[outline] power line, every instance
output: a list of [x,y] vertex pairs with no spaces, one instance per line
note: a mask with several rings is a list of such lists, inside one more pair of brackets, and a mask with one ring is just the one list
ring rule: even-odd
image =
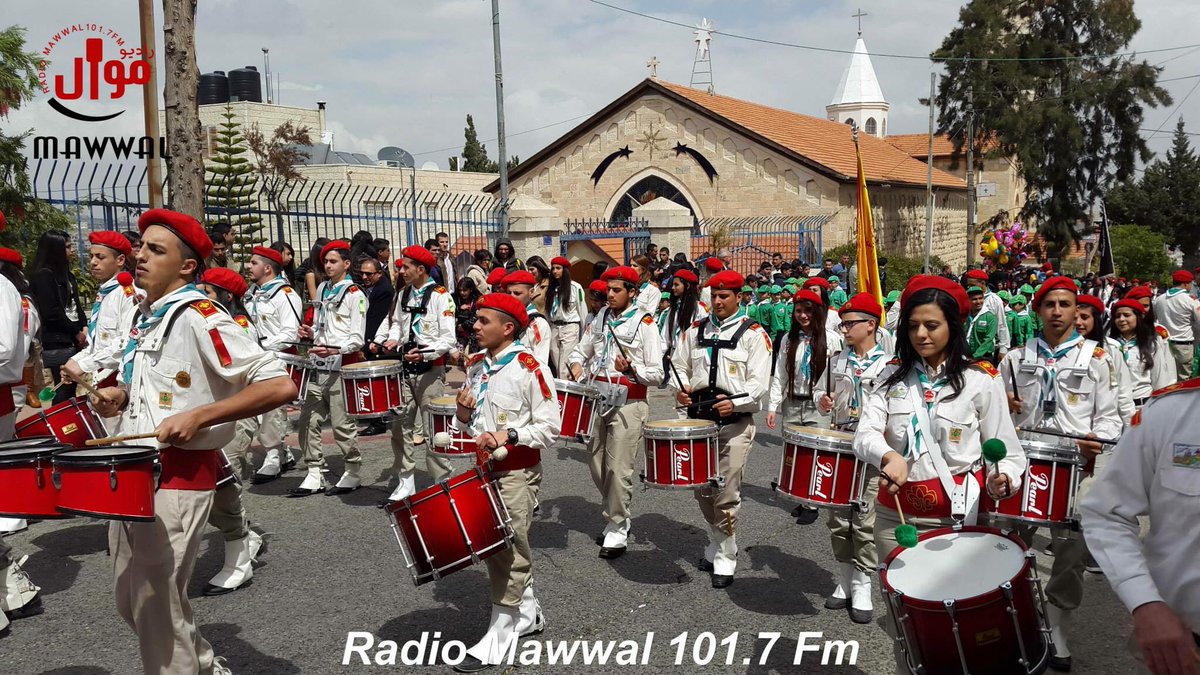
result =
[[[954,61],[970,62],[981,61],[1003,62],[1018,61],[1068,61],[1095,58],[1106,58],[1165,52],[1189,49],[1200,49],[1200,43],[1172,47],[1098,55],[1087,55],[1052,57],[932,57],[928,55],[897,54],[889,53],[871,53],[871,57],[890,58],[941,62]],[[730,32],[713,30],[711,34],[758,43],[820,52],[842,54],[854,54],[853,50],[813,46],[754,37]],[[687,24],[629,9],[598,0],[587,0],[588,2],[614,10],[647,19],[692,30],[696,27]]]
[[[579,116],[549,124],[543,126],[514,133],[506,133],[507,138],[528,134],[576,121],[590,117],[590,115]],[[439,149],[414,153],[413,156],[420,156],[444,152],[461,149],[462,145],[457,145]],[[484,140],[480,143],[488,143],[497,141],[498,137]]]

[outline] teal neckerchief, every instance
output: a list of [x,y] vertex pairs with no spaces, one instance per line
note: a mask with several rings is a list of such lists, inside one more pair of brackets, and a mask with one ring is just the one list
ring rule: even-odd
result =
[[[923,360],[918,360],[914,367],[919,379],[923,392],[922,400],[927,410],[931,413],[933,409],[938,394],[949,381],[944,375],[931,382],[926,372]],[[922,454],[921,443],[930,444],[930,439],[925,439],[916,415],[914,414],[911,421],[912,456],[918,457]],[[932,451],[932,447],[927,449]]]
[[97,296],[92,306],[87,328],[88,334],[89,342],[94,342],[95,338],[95,333],[102,302],[105,297],[119,286],[116,275],[99,287],[97,291]]
[[1059,360],[1065,357],[1072,349],[1083,341],[1083,337],[1073,330],[1071,336],[1056,349],[1052,349],[1044,339],[1044,333],[1039,333],[1036,338],[1036,345],[1039,357],[1045,358],[1045,368],[1042,374],[1043,389],[1040,404],[1044,404],[1047,401],[1055,402],[1057,397],[1056,386],[1056,378]]
[[848,360],[852,369],[850,373],[853,385],[853,392],[850,407],[855,410],[859,409],[862,396],[862,374],[885,354],[883,350],[878,344],[860,359],[852,348],[848,350]]
[[475,393],[476,405],[472,413],[471,426],[475,426],[490,379],[511,362],[521,353],[521,341],[516,341],[509,347],[510,351],[498,359],[494,360],[486,355],[483,362],[483,372],[477,383]]
[[189,300],[183,296],[189,291],[200,292],[194,284],[188,284],[171,294],[176,298],[164,302],[162,306],[140,322],[125,345],[120,364],[120,370],[122,379],[126,385],[131,385],[134,356],[137,348],[141,341],[153,327],[160,323],[171,308],[180,302]]
[[[715,311],[709,315],[709,320],[719,335],[719,333],[723,325],[729,325],[735,323],[740,319],[745,319],[746,315],[745,308],[739,305],[737,312],[723,321],[718,318]],[[712,347],[707,348],[708,357],[711,361],[712,355]]]

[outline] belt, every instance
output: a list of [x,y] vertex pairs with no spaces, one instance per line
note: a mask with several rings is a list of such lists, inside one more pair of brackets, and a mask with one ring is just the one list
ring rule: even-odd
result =
[[1170,344],[1179,345],[1183,346],[1184,345],[1192,345],[1194,341],[1190,340],[1182,341],[1184,340],[1169,340]]
[[[877,500],[879,505],[896,511],[896,497],[902,498],[905,512],[908,516],[930,518],[947,518],[952,516],[950,501],[938,477],[921,481],[908,482],[901,487],[897,495],[892,495],[888,490],[880,489]],[[972,472],[953,476],[955,483],[961,485],[968,475],[973,475],[982,490],[984,484],[983,469]]]
[[618,384],[624,386],[628,389],[627,401],[637,401],[646,399],[647,389],[646,385],[633,382],[626,377],[619,377],[599,376],[595,379],[613,384]]
[[1136,406],[1143,406],[1148,401],[1150,397],[1144,397],[1142,398],[1134,399],[1133,401]]
[[552,321],[550,322],[552,325],[559,326],[570,325],[578,323],[577,321]]
[[159,457],[162,468],[159,489],[188,490],[197,491],[214,490],[222,476],[223,459],[219,450],[194,450],[172,447],[161,448]]
[[814,400],[812,395],[792,395],[789,400],[805,402],[810,402]]
[[491,472],[496,473],[532,468],[541,462],[540,451],[532,446],[521,445],[509,446],[508,456],[502,461],[492,461]]

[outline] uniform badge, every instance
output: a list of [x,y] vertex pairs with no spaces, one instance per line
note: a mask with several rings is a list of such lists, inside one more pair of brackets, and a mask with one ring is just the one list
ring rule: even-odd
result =
[[848,416],[853,419],[858,419],[860,416],[860,411],[858,407],[850,407],[848,411]]
[[498,425],[506,425],[508,422],[508,412],[502,411],[497,414],[496,420]]
[[736,376],[738,372],[736,363],[730,363],[728,369],[728,374],[731,376]]
[[1068,395],[1068,404],[1073,406],[1078,404],[1080,400],[1078,394],[1072,393]]
[[1173,464],[1174,466],[1200,470],[1200,445],[1180,443],[1173,444]]
[[887,396],[889,398],[894,398],[898,399],[907,396],[907,388],[903,385],[896,385],[888,389]]
[[933,403],[936,395],[932,389],[929,389],[924,391],[924,401],[927,403]]
[[958,427],[953,427],[950,431],[949,437],[951,442],[955,443],[959,443],[962,438],[962,428]]
[[160,408],[169,409],[173,407],[173,394],[170,392],[160,392],[158,403]]
[[182,388],[190,388],[191,380],[189,373],[185,371],[180,371],[175,375],[174,379],[177,385]]

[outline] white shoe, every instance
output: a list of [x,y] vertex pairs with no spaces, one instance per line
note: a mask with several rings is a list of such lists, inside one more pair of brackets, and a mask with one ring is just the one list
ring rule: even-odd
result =
[[212,675],[233,675],[232,671],[225,665],[225,657],[215,657],[212,666]]
[[506,654],[508,642],[519,637],[516,629],[519,619],[519,607],[506,607],[493,604],[488,628],[481,640],[467,650],[467,654],[485,664],[498,665],[502,662]]
[[348,493],[358,488],[361,482],[360,475],[361,464],[357,463],[346,463],[344,472],[334,487],[327,490],[327,494],[334,495]]
[[29,556],[25,556],[18,561],[14,561],[0,569],[0,589],[3,593],[0,597],[0,612],[13,612],[19,610],[34,600],[41,589],[34,584],[21,567]]
[[840,563],[837,572],[837,584],[833,592],[825,601],[824,606],[826,609],[835,610],[845,609],[849,603],[851,580],[856,567],[852,563]]
[[873,619],[872,584],[870,575],[854,567],[851,580],[851,592],[850,615],[853,622],[861,624],[870,623]]
[[28,528],[28,524],[25,519],[9,518],[5,517],[0,519],[0,536],[6,536],[10,534],[14,534],[22,531]]
[[1066,639],[1066,626],[1069,621],[1071,613],[1047,602],[1046,606],[1048,623],[1050,624],[1051,636],[1054,646],[1053,656],[1065,659],[1069,659],[1071,655]]
[[282,465],[283,461],[280,456],[280,451],[277,449],[270,449],[267,452],[263,462],[259,469],[256,471],[255,478],[259,480],[267,480],[278,477],[282,472]]
[[398,476],[398,485],[388,498],[388,501],[395,502],[411,496],[415,493],[415,476],[411,473],[402,474]]
[[262,537],[251,530],[246,536],[239,540],[225,541],[225,561],[222,570],[210,580],[203,590],[203,594],[207,596],[222,595],[238,589],[253,578],[253,571],[252,562],[256,557],[262,545]]
[[323,492],[325,486],[325,482],[320,467],[311,466],[307,468],[307,473],[301,484],[290,492],[288,496],[299,497],[307,496]]
[[604,539],[602,545],[605,548],[622,548],[626,547],[629,533],[631,526],[631,521],[628,518],[618,525],[609,524],[605,527],[604,534]]
[[524,591],[519,609],[519,615],[516,630],[520,637],[524,637],[539,634],[545,630],[546,624],[541,608],[540,603],[534,595],[532,586],[528,586]]

